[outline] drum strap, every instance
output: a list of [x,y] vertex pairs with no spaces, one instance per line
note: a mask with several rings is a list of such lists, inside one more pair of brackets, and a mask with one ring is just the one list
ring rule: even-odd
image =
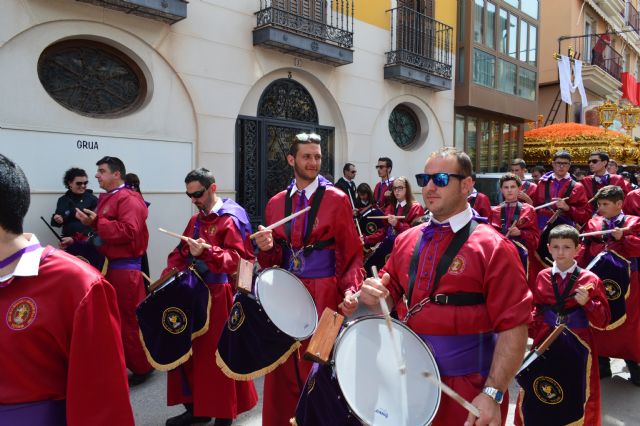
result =
[[[506,235],[509,227],[507,221],[508,221],[507,214],[507,207],[506,202],[501,208],[501,225],[502,235]],[[511,224],[517,224],[520,216],[522,205],[520,202],[517,202]]]
[[[545,203],[547,203],[551,201],[550,190],[551,178],[545,181]],[[564,194],[561,198],[565,198],[570,197],[571,194],[574,187],[576,183],[573,179],[570,179],[570,181],[569,185]],[[557,197],[560,194],[556,194]]]
[[[460,249],[479,224],[472,218],[464,227],[454,234],[453,238],[445,252],[440,259],[436,268],[436,274],[431,291],[427,299],[429,299],[436,303],[462,306],[467,305],[472,305],[484,303],[484,296],[480,293],[463,292],[446,295],[438,295],[434,297],[435,291],[440,280],[450,266]],[[407,305],[411,306],[412,295],[416,279],[417,270],[422,240],[425,236],[421,236],[416,243],[412,256],[409,268],[409,278],[407,300]]]
[[569,280],[562,292],[560,293],[558,285],[555,274],[553,274],[549,271],[551,281],[555,297],[556,303],[550,307],[553,311],[559,314],[566,314],[570,312],[564,308],[564,301],[568,298],[572,288],[578,278],[581,271],[581,267],[576,267],[571,275]]
[[[308,219],[306,222],[306,227],[303,238],[303,245],[306,246],[319,210],[320,204],[325,192],[326,188],[324,185],[319,185],[313,197],[310,210],[308,213]],[[287,194],[285,198],[285,209],[284,216],[286,217],[292,214],[292,197]],[[291,241],[291,222],[287,222],[284,226],[286,236],[288,241]]]
[[[621,228],[623,227],[626,218],[627,217],[623,215],[622,217],[616,225],[616,227]],[[607,224],[603,217],[601,228],[603,231],[608,230]],[[610,234],[604,234],[606,235],[602,235],[603,242],[604,241],[605,241],[612,238]]]

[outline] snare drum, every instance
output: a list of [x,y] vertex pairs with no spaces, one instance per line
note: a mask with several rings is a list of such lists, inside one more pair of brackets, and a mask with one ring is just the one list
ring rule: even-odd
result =
[[[440,376],[434,357],[425,343],[405,325],[396,320],[392,320],[393,336],[392,340],[385,319],[377,316],[360,318],[347,324],[338,337],[334,350],[332,375],[325,370],[331,366],[321,366],[310,375],[296,412],[296,421],[299,426],[310,425],[351,425],[353,415],[366,425],[412,426],[429,424],[434,418],[440,403],[440,389],[423,375],[427,371],[439,380]],[[393,344],[399,348],[405,373],[401,373]],[[331,406],[335,412],[346,413],[339,420],[335,420],[333,415],[326,413]],[[343,400],[348,404],[348,412],[341,408]]]
[[216,362],[227,376],[236,380],[249,380],[265,375],[287,360],[288,356],[300,346],[299,342],[308,338],[314,333],[318,322],[316,307],[312,297],[302,282],[294,275],[284,269],[276,268],[269,268],[264,270],[257,276],[252,294],[237,293],[226,326],[223,330],[216,353]]
[[151,292],[139,305],[136,311],[142,343],[149,363],[155,368],[162,371],[167,371],[177,367],[188,360],[191,355],[192,339],[205,333],[208,329],[210,294],[206,286],[191,269],[179,272],[174,272],[167,276],[162,278],[150,286]]

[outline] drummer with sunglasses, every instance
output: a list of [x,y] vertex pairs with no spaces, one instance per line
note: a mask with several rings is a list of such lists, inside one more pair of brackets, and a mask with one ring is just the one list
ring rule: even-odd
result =
[[[352,207],[347,195],[329,184],[319,173],[322,165],[322,155],[319,135],[302,133],[294,137],[286,159],[293,170],[295,180],[285,190],[272,197],[267,204],[265,214],[266,225],[271,224],[291,214],[310,206],[310,210],[286,224],[272,230],[265,230],[262,226],[255,240],[260,250],[257,258],[262,268],[277,266],[287,269],[301,280],[313,298],[319,317],[326,307],[338,312],[338,305],[344,298],[345,304],[342,313],[349,316],[355,309],[356,303],[350,298],[364,278],[362,245],[352,221]],[[264,426],[287,426],[294,413],[304,383],[312,366],[311,362],[304,360],[294,353],[281,365],[265,377],[262,422]],[[308,343],[306,339],[298,353],[304,353]]]
[[[163,275],[173,268],[183,270],[194,263],[197,270],[207,285],[211,296],[208,332],[192,340],[193,355],[188,361],[168,373],[167,399],[168,405],[184,404],[186,411],[167,420],[166,426],[178,426],[209,422],[213,416],[216,420],[213,426],[229,426],[237,415],[254,407],[257,402],[257,394],[252,381],[236,381],[227,377],[217,365],[214,354],[233,303],[233,297],[230,276],[237,271],[240,258],[254,261],[253,248],[249,239],[251,227],[246,211],[231,199],[218,197],[216,193],[217,187],[213,174],[206,168],[198,168],[188,173],[185,178],[186,194],[198,211],[189,221],[183,235],[191,239],[182,242],[169,254],[166,268]],[[209,244],[212,248],[204,248],[203,243]]]
[[[525,350],[532,297],[527,285],[524,270],[514,246],[481,218],[475,215],[466,199],[472,190],[472,163],[467,155],[452,148],[444,148],[428,157],[423,173],[416,175],[417,183],[421,187],[426,206],[431,213],[429,222],[410,229],[398,236],[389,259],[380,273],[381,280],[369,278],[363,283],[360,301],[373,310],[379,311],[379,298],[383,296],[391,307],[405,296],[408,301],[408,313],[404,322],[432,348],[443,381],[480,410],[480,418],[476,418],[451,398],[443,395],[433,425],[471,424],[482,425],[504,425],[508,407],[507,389],[521,363]],[[406,372],[413,375],[421,372]]]

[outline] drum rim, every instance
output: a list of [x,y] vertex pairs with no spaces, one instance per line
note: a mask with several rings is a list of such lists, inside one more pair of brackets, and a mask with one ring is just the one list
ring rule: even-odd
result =
[[[349,399],[344,393],[342,389],[339,371],[336,361],[336,356],[343,337],[348,330],[358,323],[370,320],[386,321],[385,317],[378,315],[367,315],[348,322],[345,325],[344,329],[341,331],[336,339],[332,356],[332,362],[338,386],[351,413],[364,424],[367,424],[367,420],[362,418],[357,411],[352,406]],[[425,348],[428,355],[435,367],[435,378],[440,381],[441,377],[435,357],[427,344],[412,330],[404,322],[391,318],[392,322],[402,326],[408,331],[411,336],[419,342],[421,346]],[[441,389],[437,388],[437,400],[433,412],[430,417],[424,425],[429,425],[435,417],[438,411],[442,395]]]
[[292,336],[276,327],[285,334],[298,341],[302,341],[311,337],[315,332],[317,328],[319,319],[318,320],[317,307],[314,300],[309,291],[299,277],[284,268],[278,267],[269,267],[260,271],[256,277],[254,288],[254,292],[256,300],[262,307],[269,320],[273,323],[273,321],[264,307],[260,300],[259,289],[259,285],[258,285],[260,278],[264,273],[272,271],[281,272],[285,273],[291,276],[305,291],[306,298],[310,301],[313,307],[314,317],[314,323],[311,332],[307,335],[302,337]]

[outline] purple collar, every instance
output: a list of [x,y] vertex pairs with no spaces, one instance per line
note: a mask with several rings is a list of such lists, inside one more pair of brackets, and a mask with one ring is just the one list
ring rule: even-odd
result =
[[4,259],[0,260],[0,269],[7,266],[26,253],[36,250],[42,246],[38,242],[37,244],[33,244],[25,247],[12,254]]

